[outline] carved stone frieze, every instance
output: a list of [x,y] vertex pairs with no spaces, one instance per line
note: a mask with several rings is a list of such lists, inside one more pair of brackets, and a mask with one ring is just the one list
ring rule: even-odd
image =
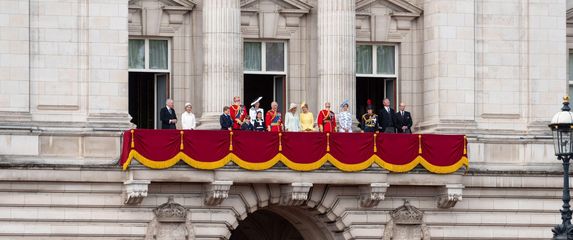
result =
[[143,199],[143,198],[147,197],[148,191],[148,185],[150,184],[150,180],[131,180],[131,179],[124,182],[124,204],[129,205],[136,205],[141,203]]
[[360,187],[360,201],[361,207],[368,208],[374,207],[378,205],[380,201],[384,200],[386,191],[390,184],[386,183],[372,183],[369,185]]
[[281,197],[280,204],[290,206],[297,206],[303,204],[308,198],[309,192],[313,185],[312,183],[300,182],[296,182],[289,185],[281,185]]
[[461,184],[446,184],[445,186],[440,189],[440,194],[438,195],[438,199],[437,206],[440,208],[451,208],[455,206],[457,202],[461,201],[462,199],[463,190],[464,186]]
[[224,199],[228,198],[228,196],[230,189],[234,182],[230,181],[215,181],[207,185],[206,193],[205,197],[204,202],[206,205],[213,206],[218,205],[222,203]]

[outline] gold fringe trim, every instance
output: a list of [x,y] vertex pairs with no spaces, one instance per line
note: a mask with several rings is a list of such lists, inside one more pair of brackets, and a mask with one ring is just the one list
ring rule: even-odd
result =
[[469,169],[469,160],[464,156],[457,162],[449,166],[437,166],[430,163],[421,156],[417,156],[413,161],[403,165],[398,165],[389,163],[375,155],[363,162],[355,164],[347,164],[341,162],[328,153],[318,160],[311,163],[296,163],[287,158],[280,152],[272,158],[264,162],[258,163],[252,163],[245,161],[234,154],[230,153],[221,159],[213,162],[203,162],[193,159],[181,151],[173,157],[163,161],[157,161],[151,160],[141,155],[135,150],[131,150],[126,161],[122,166],[123,170],[127,170],[133,159],[145,166],[154,169],[163,169],[171,167],[176,164],[181,160],[194,168],[205,170],[211,170],[223,167],[232,161],[242,168],[249,170],[263,170],[271,168],[280,161],[292,170],[301,171],[310,171],[318,169],[323,166],[328,161],[337,168],[346,172],[354,172],[363,170],[368,168],[374,163],[392,172],[407,172],[415,168],[416,166],[421,165],[430,172],[440,174],[453,173],[463,166]]

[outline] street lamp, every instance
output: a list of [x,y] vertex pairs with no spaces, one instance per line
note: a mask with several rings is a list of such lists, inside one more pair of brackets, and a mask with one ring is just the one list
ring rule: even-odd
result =
[[573,154],[573,115],[570,111],[569,102],[569,97],[565,96],[563,99],[563,104],[562,111],[554,115],[549,126],[552,131],[555,150],[555,154],[558,159],[562,161],[563,169],[564,173],[563,177],[563,195],[562,199],[563,203],[561,213],[562,223],[556,226],[552,229],[553,235],[553,239],[565,240],[566,239],[573,239],[573,227],[571,224],[572,212],[570,208],[569,175],[569,164]]

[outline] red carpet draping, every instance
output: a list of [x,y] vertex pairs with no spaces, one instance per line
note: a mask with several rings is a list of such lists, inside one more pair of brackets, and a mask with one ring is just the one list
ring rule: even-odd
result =
[[319,168],[328,162],[343,171],[360,171],[369,167],[374,163],[393,172],[407,172],[420,165],[432,173],[453,173],[463,166],[470,167],[467,157],[466,142],[464,135],[356,133],[345,133],[291,132],[283,133],[236,131],[164,130],[148,130],[138,129],[124,132],[120,164],[126,170],[133,159],[150,168],[161,169],[171,167],[181,160],[194,168],[203,169],[215,169],[223,167],[231,161],[247,170],[262,170],[271,168],[280,161],[291,169],[299,171],[311,171]]

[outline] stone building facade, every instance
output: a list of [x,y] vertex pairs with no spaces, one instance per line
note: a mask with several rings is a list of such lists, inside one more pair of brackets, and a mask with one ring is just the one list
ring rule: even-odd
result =
[[[0,239],[241,239],[263,234],[272,240],[284,235],[297,239],[542,239],[551,237],[551,226],[560,222],[561,168],[555,157],[547,125],[551,116],[560,109],[561,96],[567,93],[571,77],[573,30],[571,6],[563,0],[139,0],[1,0],[0,9]],[[414,131],[426,133],[463,133],[468,136],[470,169],[446,175],[432,174],[419,168],[399,175],[374,166],[363,172],[347,173],[326,167],[301,174],[277,165],[270,170],[250,172],[231,165],[209,172],[178,165],[167,170],[153,170],[135,165],[123,172],[117,164],[121,143],[121,132],[134,126],[155,128],[158,108],[166,97],[174,98],[177,113],[183,112],[183,104],[190,101],[203,129],[215,128],[222,106],[228,105],[236,94],[248,103],[261,94],[282,104],[307,102],[315,114],[326,100],[335,106],[348,99],[353,113],[363,113],[367,95],[378,104],[384,98],[406,103],[414,118]]]

